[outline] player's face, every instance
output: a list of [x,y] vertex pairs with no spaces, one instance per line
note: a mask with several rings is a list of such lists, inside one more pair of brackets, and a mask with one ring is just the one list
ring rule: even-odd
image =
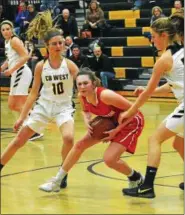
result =
[[81,95],[86,97],[87,96],[93,92],[95,87],[94,86],[92,82],[89,78],[88,75],[81,75],[77,77],[76,82],[77,88],[79,92]]
[[58,35],[60,36],[55,36],[50,39],[48,43],[48,52],[51,54],[61,54],[63,50],[64,46],[64,42],[62,36]]
[[9,40],[12,36],[13,35],[12,28],[9,24],[3,24],[1,27],[1,33],[5,40]]
[[167,39],[166,34],[167,33],[162,33],[161,35],[153,30],[152,29],[151,34],[152,38],[151,36],[151,42],[153,42],[155,46],[158,50],[165,50],[166,48],[166,44],[169,42],[165,40]]

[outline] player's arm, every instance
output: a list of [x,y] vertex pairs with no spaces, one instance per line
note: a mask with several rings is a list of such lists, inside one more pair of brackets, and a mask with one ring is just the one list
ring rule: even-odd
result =
[[[153,93],[155,94],[170,93],[171,91],[171,89],[168,83],[165,84],[161,86],[156,88]],[[145,87],[141,86],[140,86],[136,88],[133,94],[136,96],[139,96],[144,90],[145,92]]]
[[152,75],[148,83],[146,88],[140,95],[136,100],[128,111],[127,110],[126,118],[128,118],[136,114],[139,108],[151,97],[159,83],[161,76],[168,71],[170,71],[172,67],[172,63],[173,65],[171,54],[169,57],[169,54],[167,54],[163,56],[155,63]]
[[131,107],[132,103],[119,94],[114,92],[114,91],[106,89],[107,90],[102,91],[100,98],[101,98],[102,102],[106,103],[105,104],[113,106],[118,108],[124,111],[129,109]]
[[8,68],[8,60],[5,60],[1,66],[0,68],[0,72],[2,72],[6,69]]
[[84,103],[82,97],[81,98],[80,94],[79,92],[78,97],[79,101],[81,106],[83,118],[84,118],[84,121],[87,127],[89,126],[89,123],[92,117],[92,114],[85,109]]
[[[113,106],[118,108],[122,110],[123,110],[123,112],[127,110],[131,107],[132,103],[119,94],[118,94],[111,90],[104,90],[101,94],[101,99],[105,104]],[[103,139],[105,140],[109,140],[113,138],[122,128],[123,126],[120,124],[114,129],[105,133],[109,134],[109,137]],[[131,118],[130,121],[132,120]]]
[[18,62],[10,69],[9,70],[9,75],[11,74],[15,71],[22,67],[29,59],[30,57],[27,51],[24,46],[22,41],[18,38],[17,37],[13,37],[13,39],[11,41],[11,45],[13,49],[17,52],[20,57]]
[[75,80],[77,75],[79,71],[79,69],[75,63],[68,59],[67,60],[67,64],[71,75],[72,75],[74,80]]
[[163,93],[168,93],[172,92],[170,87],[168,83],[167,83],[159,87],[157,87],[154,91],[154,93],[160,93],[158,94]]
[[36,65],[36,67],[34,73],[34,78],[32,87],[31,91],[28,96],[25,104],[24,105],[23,109],[20,115],[19,119],[23,121],[25,120],[29,112],[32,108],[34,103],[36,100],[38,96],[39,91],[41,84],[41,76],[43,65],[43,61],[42,61],[40,62]]

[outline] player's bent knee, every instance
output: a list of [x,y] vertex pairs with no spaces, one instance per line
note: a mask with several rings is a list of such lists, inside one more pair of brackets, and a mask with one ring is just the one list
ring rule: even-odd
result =
[[73,145],[74,140],[73,136],[64,136],[63,139],[64,143],[68,144],[72,144]]
[[104,159],[103,159],[105,164],[110,168],[114,168],[113,167],[115,163],[115,159],[114,161],[113,157],[109,157],[105,155],[104,154]]

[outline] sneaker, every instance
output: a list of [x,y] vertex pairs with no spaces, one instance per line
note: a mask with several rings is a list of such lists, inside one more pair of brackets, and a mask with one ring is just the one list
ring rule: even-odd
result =
[[140,178],[138,180],[134,181],[128,179],[129,183],[129,188],[133,188],[137,187],[142,184],[144,183],[144,176],[138,172],[140,174]]
[[67,186],[67,179],[68,175],[66,175],[62,180],[61,185],[60,183],[60,188],[66,188]]
[[43,184],[39,186],[39,189],[46,192],[59,192],[60,190],[60,184],[56,179],[54,176],[50,181]]
[[36,133],[31,137],[30,136],[29,141],[32,141],[40,138],[44,136],[44,134],[40,133],[42,134]]
[[155,198],[155,194],[154,189],[153,187],[150,187],[143,189],[142,190],[140,185],[139,187],[131,188],[124,188],[122,191],[123,195],[131,196],[133,197],[148,198]]
[[184,190],[184,182],[183,182],[179,184],[179,188],[183,190]]

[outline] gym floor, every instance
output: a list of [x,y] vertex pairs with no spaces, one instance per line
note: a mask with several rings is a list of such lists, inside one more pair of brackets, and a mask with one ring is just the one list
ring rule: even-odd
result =
[[[61,161],[60,152],[62,143],[60,133],[54,124],[49,124],[42,139],[35,141],[28,141],[26,145],[21,149],[17,153],[2,171],[1,176],[1,214],[184,214],[184,192],[178,188],[179,183],[183,181],[184,171],[183,166],[183,162],[177,152],[175,152],[172,146],[172,139],[163,144],[161,164],[155,182],[155,186],[156,198],[152,200],[138,198],[134,198],[123,196],[121,190],[128,185],[126,177],[106,167],[102,160],[103,154],[108,145],[104,143],[98,144],[85,152],[79,161],[74,167],[69,174],[68,183],[68,187],[62,190],[58,193],[45,193],[39,190],[38,186],[45,182],[57,173]],[[145,129],[140,137],[135,155],[126,154],[121,158],[126,161],[134,168],[144,174],[145,172],[147,157],[147,140],[158,125],[177,105],[175,102],[159,101],[161,102],[151,101],[144,105],[141,109],[145,116]],[[8,96],[3,94],[1,97],[1,153],[16,134],[11,130],[17,117],[8,108],[7,102]],[[85,132],[85,129],[78,102],[77,100],[77,109],[75,115],[75,141],[82,137]]]

